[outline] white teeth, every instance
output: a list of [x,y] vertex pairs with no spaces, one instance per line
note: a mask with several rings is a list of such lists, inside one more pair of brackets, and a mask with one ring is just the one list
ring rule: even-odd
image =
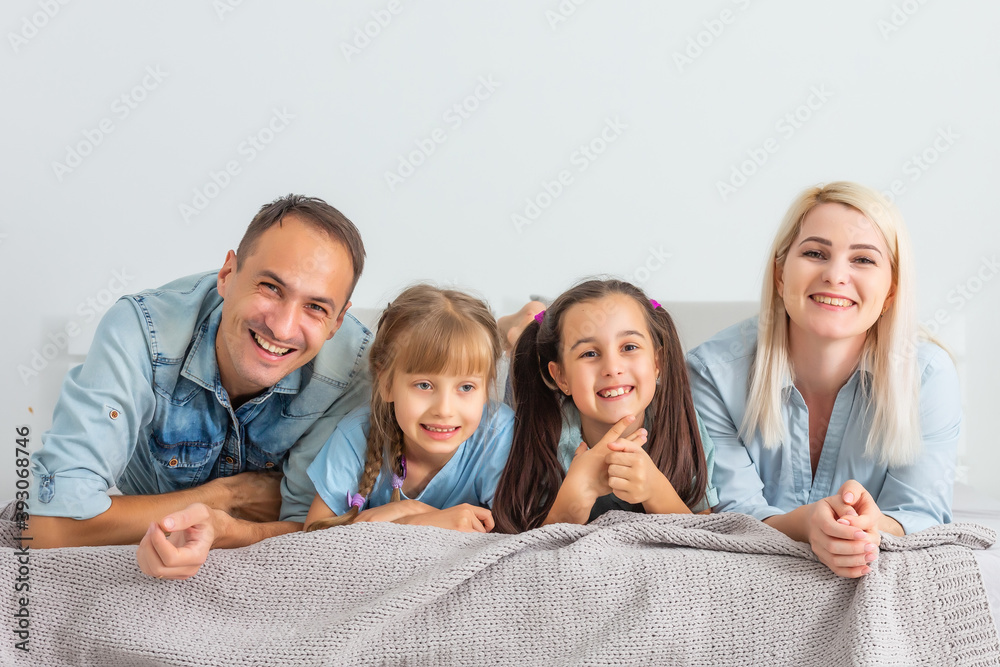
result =
[[424,428],[432,432],[443,433],[447,433],[455,431],[459,427],[439,428],[433,427],[425,425]]
[[853,305],[853,301],[848,299],[836,298],[818,295],[813,295],[812,299],[818,302],[839,307],[845,307]]
[[283,348],[272,345],[267,342],[261,338],[258,334],[254,333],[254,337],[257,343],[264,349],[274,354],[282,355],[289,351],[290,348]]
[[630,387],[628,388],[624,388],[612,389],[601,392],[600,393],[601,396],[607,398],[623,395],[630,392],[633,389]]

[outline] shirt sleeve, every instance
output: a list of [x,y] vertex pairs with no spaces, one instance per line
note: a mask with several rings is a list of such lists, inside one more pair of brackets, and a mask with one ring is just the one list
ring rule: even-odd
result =
[[696,415],[702,446],[706,461],[706,473],[707,483],[704,500],[696,508],[692,508],[695,512],[714,507],[719,504],[719,495],[718,490],[713,484],[713,480],[715,464],[715,445],[702,419],[696,409]]
[[717,490],[718,498],[714,511],[746,513],[762,521],[771,516],[785,513],[782,509],[769,505],[763,494],[764,484],[739,434],[739,429],[732,414],[723,397],[722,386],[715,378],[711,370],[696,355],[688,354],[688,361],[693,401],[704,428],[713,443],[714,458],[710,483]]
[[920,420],[923,448],[916,463],[904,466],[889,466],[883,486],[876,501],[882,513],[897,520],[907,534],[939,524],[950,522],[957,449],[962,419],[959,381],[956,369],[945,351],[934,345],[930,361],[922,373],[920,395]]
[[[279,520],[304,522],[317,489],[314,485],[314,480],[309,472],[310,465],[324,447],[328,447],[341,420],[353,410],[369,403],[371,386],[367,372],[361,371],[354,379],[349,387],[301,437],[291,449],[283,467],[284,476],[281,484],[282,502]],[[324,501],[338,514],[343,513],[334,509],[329,499],[324,496]],[[355,478],[353,486],[358,484]],[[340,495],[344,495],[346,488]]]
[[105,512],[112,504],[107,492],[122,474],[133,452],[141,432],[152,420],[155,408],[155,396],[152,386],[152,364],[144,327],[133,304],[127,300],[119,300],[106,313],[99,324],[85,362],[69,371],[54,411],[52,428],[42,436],[43,447],[33,454],[33,486],[31,514],[88,519]]
[[360,420],[354,417],[349,417],[340,421],[336,428],[307,468],[307,474],[315,491],[332,511],[338,516],[348,511],[347,495],[357,493],[359,480],[364,463],[363,458],[366,452],[366,436]]

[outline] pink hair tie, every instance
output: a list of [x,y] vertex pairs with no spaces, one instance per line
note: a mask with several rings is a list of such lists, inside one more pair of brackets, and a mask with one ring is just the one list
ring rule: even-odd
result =
[[353,495],[348,492],[347,497],[348,508],[357,507],[359,512],[362,510],[365,504],[366,500],[365,496],[363,496],[357,493]]
[[394,472],[392,480],[392,488],[401,490],[403,484],[406,477],[406,463],[405,456],[401,456],[401,462],[402,476],[398,476]]
[[661,308],[661,306],[656,300],[652,299],[649,299],[650,303],[654,310],[660,308]]
[[541,324],[544,318],[545,312],[545,310],[542,310],[534,316],[534,320],[540,324]]

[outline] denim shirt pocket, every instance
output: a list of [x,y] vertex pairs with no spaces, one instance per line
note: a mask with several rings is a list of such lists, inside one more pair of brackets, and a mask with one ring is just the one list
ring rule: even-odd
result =
[[156,463],[156,477],[161,480],[161,488],[181,489],[202,483],[207,480],[224,441],[214,442],[203,442],[187,441],[175,443],[162,442],[154,431],[149,437],[149,447],[152,460]]

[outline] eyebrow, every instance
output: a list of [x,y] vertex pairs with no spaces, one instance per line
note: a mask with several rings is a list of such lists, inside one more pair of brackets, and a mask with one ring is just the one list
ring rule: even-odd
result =
[[[621,338],[633,336],[645,339],[645,335],[638,331],[632,330],[626,330],[618,333],[618,338]],[[593,343],[597,340],[593,337],[587,337],[577,340],[569,349],[571,351],[580,345],[584,344]]]
[[[335,302],[331,298],[320,296],[310,296],[307,300],[326,304],[334,313],[338,312]],[[289,288],[284,281],[276,274],[268,270],[260,271],[260,275],[269,279],[283,288],[287,290]]]
[[[868,244],[851,244],[848,249],[855,250],[865,249],[875,251],[881,256],[883,254],[876,246]],[[816,242],[829,247],[833,245],[831,241],[818,237],[812,236],[803,240],[799,245],[801,245],[811,241]]]

